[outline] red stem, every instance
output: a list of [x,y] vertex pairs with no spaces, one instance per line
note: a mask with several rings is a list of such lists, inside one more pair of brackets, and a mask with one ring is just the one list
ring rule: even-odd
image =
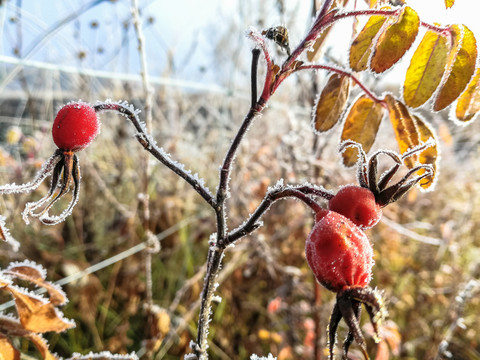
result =
[[[398,9],[390,10],[378,10],[374,9],[362,10],[357,10],[341,13],[336,14],[332,19],[325,23],[325,25],[330,26],[334,22],[343,18],[362,16],[372,16],[376,15],[387,16],[396,16],[400,15],[402,8]],[[449,33],[449,27],[443,27],[435,25],[430,24],[420,20],[420,25],[430,30],[438,33],[447,37]]]
[[304,65],[299,67],[294,71],[305,70],[325,70],[337,73],[337,74],[350,77],[371,99],[378,103],[384,104],[384,101],[380,99],[362,84],[360,80],[359,80],[351,73],[347,71],[332,66],[316,64],[310,65]]

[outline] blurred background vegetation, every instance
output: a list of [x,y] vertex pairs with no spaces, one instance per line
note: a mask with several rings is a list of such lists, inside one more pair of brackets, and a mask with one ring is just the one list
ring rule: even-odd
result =
[[[452,359],[480,359],[480,297],[473,281],[480,278],[480,123],[460,128],[448,120],[448,113],[421,112],[438,132],[442,154],[439,180],[435,192],[423,193],[416,190],[384,211],[384,221],[368,232],[375,249],[374,285],[385,291],[390,317],[384,328],[385,341],[376,347],[369,335],[369,350],[376,359],[434,359],[444,339]],[[2,40],[0,99],[0,183],[28,182],[55,148],[50,136],[51,124],[60,105],[72,100],[127,100],[141,110],[145,104],[139,75],[139,61],[129,1],[82,1],[65,6],[53,3],[9,0],[0,4]],[[70,300],[63,311],[77,322],[77,329],[47,336],[52,350],[62,356],[92,351],[135,352],[146,358],[153,347],[156,359],[177,359],[189,351],[189,341],[196,337],[197,315],[210,233],[215,231],[214,214],[192,190],[164,167],[152,161],[152,172],[148,187],[152,222],[151,227],[161,240],[161,251],[153,257],[152,271],[155,317],[148,316],[144,309],[146,294],[144,251],[137,252],[64,286]],[[239,1],[213,7],[211,24],[194,29],[196,36],[172,41],[157,19],[166,17],[156,1],[140,1],[147,42],[148,62],[154,76],[153,136],[168,153],[205,179],[211,190],[216,188],[219,164],[248,107],[250,44],[243,34],[250,24],[260,29],[283,22],[289,28],[293,45],[310,25],[311,3],[271,1]],[[313,358],[315,338],[326,346],[325,328],[336,296],[316,286],[304,258],[304,243],[313,222],[311,214],[302,204],[291,200],[275,204],[264,220],[266,225],[228,251],[219,280],[221,301],[214,309],[210,351],[212,359],[247,359],[253,352],[262,356],[270,352],[280,359]],[[0,244],[0,264],[3,269],[11,261],[29,259],[45,266],[50,281],[63,279],[143,243],[144,228],[138,216],[142,209],[144,154],[126,120],[108,113],[101,115],[102,130],[95,143],[79,154],[83,177],[80,201],[66,223],[51,227],[35,222],[26,226],[20,215],[25,203],[47,192],[46,183],[33,194],[0,197],[0,211],[21,247],[13,253],[7,244]],[[306,74],[289,79],[275,96],[266,114],[257,120],[244,141],[233,171],[229,216],[231,229],[240,224],[262,199],[267,188],[282,179],[289,183],[312,182],[333,190],[355,181],[355,170],[342,167],[337,150],[339,138],[338,127],[326,136],[315,136],[311,129],[311,110],[316,94],[326,81],[324,73]],[[362,78],[378,95],[385,91],[399,92],[401,77],[384,78]],[[322,61],[342,63],[343,49],[336,46],[343,32],[331,35]],[[374,148],[390,148],[393,131],[384,121]],[[36,16],[35,5],[61,8],[54,20]],[[195,18],[195,2],[185,2],[185,10],[167,16]],[[36,358],[39,354],[25,342],[20,349]],[[351,40],[343,34],[346,49]],[[362,358],[354,350],[351,358]],[[286,56],[279,50],[276,57]]]

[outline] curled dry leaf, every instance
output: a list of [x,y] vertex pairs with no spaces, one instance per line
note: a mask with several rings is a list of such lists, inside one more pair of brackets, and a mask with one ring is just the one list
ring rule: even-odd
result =
[[60,360],[56,356],[51,353],[48,348],[48,344],[44,338],[40,335],[36,334],[30,334],[28,337],[29,339],[35,346],[41,354],[43,359],[46,360]]
[[458,99],[455,113],[456,119],[462,122],[466,123],[474,118],[474,117],[480,110],[480,67],[476,69],[476,73],[470,82],[467,88],[463,93]]
[[[361,95],[353,104],[347,114],[341,137],[342,142],[346,140],[351,140],[361,144],[366,153],[368,152],[373,144],[377,134],[380,123],[383,117],[383,109],[382,105],[365,95]],[[358,157],[356,149],[349,147],[342,152],[344,166],[352,166],[356,164]]]
[[15,349],[11,343],[8,338],[0,334],[0,359],[5,360],[20,360],[20,352],[16,349]]
[[476,41],[473,32],[464,25],[450,25],[450,31],[453,43],[448,57],[446,77],[442,82],[441,88],[434,102],[434,111],[440,111],[448,106],[460,96],[469,82],[475,70],[477,54]]
[[418,47],[413,55],[406,73],[403,95],[406,105],[415,108],[424,104],[434,93],[441,81],[444,74],[448,56],[448,46],[446,37],[439,34],[433,31],[427,31]]
[[9,286],[8,289],[14,297],[15,302],[20,321],[24,328],[29,331],[40,333],[51,331],[60,332],[70,328],[74,327],[74,323],[64,318],[62,314],[56,309],[54,305],[22,291],[18,288],[14,286]]
[[402,58],[406,52],[412,45],[418,33],[420,22],[418,15],[411,7],[407,6],[403,8],[396,22],[388,27],[380,36],[374,50],[371,60],[370,67],[374,72],[379,73],[386,71]]
[[341,116],[345,109],[349,94],[350,78],[346,76],[342,76],[334,73],[329,78],[326,85],[323,89],[316,103],[313,119],[313,125],[316,131],[320,132],[324,132],[330,129],[339,121]]
[[[355,71],[361,71],[366,70],[368,66],[368,62],[379,34],[383,31],[384,25],[386,25],[387,17],[379,15],[375,15],[370,17],[363,29],[359,33],[352,43],[351,48],[350,46],[349,62],[351,69]],[[389,10],[389,7],[384,7],[383,10]]]
[[52,283],[45,280],[45,273],[41,271],[42,269],[36,267],[31,264],[25,263],[19,263],[9,266],[5,273],[16,278],[27,281],[45,289],[49,294],[50,299],[50,303],[54,305],[62,305],[66,303],[67,299],[64,292]]

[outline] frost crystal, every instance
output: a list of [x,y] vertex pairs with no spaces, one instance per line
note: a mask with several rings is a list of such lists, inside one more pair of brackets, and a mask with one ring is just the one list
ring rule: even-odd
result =
[[15,271],[14,268],[21,267],[29,267],[33,269],[38,272],[40,276],[43,280],[46,279],[47,272],[46,271],[42,266],[34,262],[27,259],[27,260],[16,262],[11,262],[9,265],[6,270],[9,271]]
[[270,352],[267,357],[259,357],[258,355],[254,354],[251,355],[250,360],[275,360],[278,358],[274,357]]
[[17,252],[20,246],[20,243],[11,236],[10,232],[6,226],[6,219],[5,217],[0,215],[0,233],[5,241],[11,246],[13,251]]
[[130,354],[123,355],[117,354],[113,354],[107,351],[102,351],[104,352],[96,353],[91,352],[89,353],[90,354],[82,355],[78,353],[74,353],[72,357],[66,360],[83,360],[104,359],[128,360],[138,360],[138,359],[137,355],[133,352]]

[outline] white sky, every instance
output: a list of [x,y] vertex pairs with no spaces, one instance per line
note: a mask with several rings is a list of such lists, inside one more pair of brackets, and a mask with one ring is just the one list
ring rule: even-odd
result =
[[[289,0],[284,2],[289,8],[290,13],[288,18],[280,19],[274,9],[275,0],[139,0],[140,4],[143,9],[143,15],[155,17],[155,24],[144,29],[147,40],[150,70],[153,75],[162,75],[168,60],[168,56],[172,56],[177,63],[176,75],[182,77],[197,77],[198,81],[216,81],[216,79],[199,73],[201,67],[210,68],[212,72],[216,71],[211,58],[217,44],[227,32],[227,39],[242,46],[241,53],[246,53],[248,58],[251,44],[244,36],[244,31],[258,20],[259,13],[272,14],[265,25],[286,24],[290,29],[292,46],[305,32],[308,25],[311,0]],[[135,53],[136,41],[131,31],[128,41],[129,50],[116,50],[124,40],[121,23],[130,17],[131,0],[120,0],[115,2],[107,1],[87,11],[76,20],[67,25],[32,54],[30,59],[83,67],[126,72],[138,72],[138,59]],[[91,0],[72,1],[54,0],[22,0],[23,36],[23,53],[32,48],[40,35],[49,27]],[[422,20],[432,23],[436,21],[443,25],[454,23],[464,23],[475,33],[480,44],[480,22],[477,16],[480,12],[480,0],[457,0],[452,9],[445,10],[444,0],[408,0],[407,3],[417,10]],[[0,55],[12,56],[12,48],[16,41],[16,27],[8,20],[16,14],[15,7],[16,1],[8,0],[4,6],[0,6],[0,19],[4,20],[1,29]],[[81,62],[74,56],[81,50],[86,50],[89,56]],[[96,31],[88,26],[93,21],[98,21],[100,25]],[[345,53],[349,39],[339,51]],[[233,22],[238,27],[233,31],[228,29]],[[101,54],[97,53],[99,47],[105,48],[105,52]],[[364,5],[363,0],[356,0],[360,6]],[[346,20],[344,25],[348,31],[349,24]],[[188,59],[190,52],[195,55]],[[184,64],[188,71],[181,68]]]

